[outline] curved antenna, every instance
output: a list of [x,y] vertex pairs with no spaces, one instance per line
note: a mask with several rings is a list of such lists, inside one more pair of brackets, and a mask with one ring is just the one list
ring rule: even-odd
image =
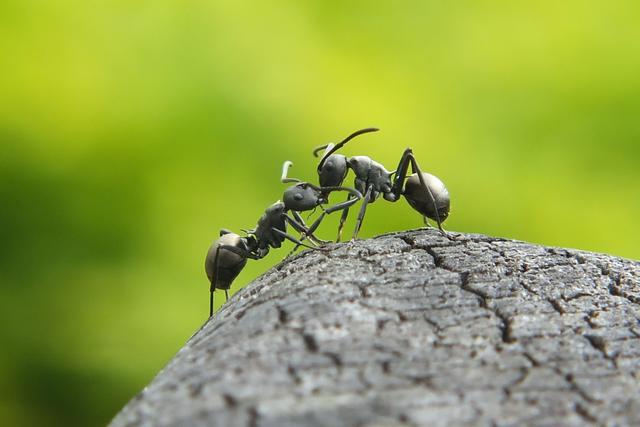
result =
[[333,144],[324,144],[326,145],[319,146],[314,149],[313,152],[314,157],[318,157],[318,153],[323,150],[327,149],[330,145],[333,146]]
[[347,137],[337,144],[327,152],[325,153],[318,166],[318,171],[320,171],[325,161],[328,157],[339,149],[352,139],[362,134],[371,132],[375,132],[379,130],[379,128],[370,127],[370,128],[361,129],[353,133]]
[[302,182],[298,179],[294,178],[288,178],[287,175],[289,167],[293,165],[293,163],[292,162],[288,160],[284,162],[282,169],[281,181],[282,183],[286,183],[297,182],[295,183]]
[[313,151],[313,153],[314,157],[318,157],[318,152],[324,149],[326,151],[325,152],[322,157],[326,156],[326,153],[333,149],[333,147],[336,145],[332,143],[330,143],[315,148]]

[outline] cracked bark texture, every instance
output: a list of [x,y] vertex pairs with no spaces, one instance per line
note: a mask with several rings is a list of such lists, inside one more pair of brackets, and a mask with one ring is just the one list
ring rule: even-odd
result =
[[194,335],[155,379],[116,416],[111,426],[443,426],[460,425],[501,426],[532,425],[560,426],[605,425],[640,425],[640,262],[605,255],[548,247],[478,235],[463,235],[450,242],[434,230],[415,230],[329,246],[327,251],[307,251],[285,260],[241,290]]

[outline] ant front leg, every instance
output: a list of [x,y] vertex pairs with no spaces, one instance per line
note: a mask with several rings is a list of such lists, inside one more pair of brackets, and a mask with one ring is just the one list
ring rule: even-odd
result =
[[315,228],[309,228],[306,224],[304,220],[298,211],[291,211],[295,219],[301,227],[299,230],[292,221],[291,224],[297,231],[301,233],[301,238],[299,239],[303,242],[305,238],[310,238],[308,239],[317,245],[321,245],[329,243],[329,241],[323,240],[314,235],[313,233],[317,227]]
[[345,191],[349,192],[349,196],[346,201],[329,207],[325,209],[325,214],[330,214],[337,211],[342,210],[344,215],[344,211],[348,209],[359,200],[363,198],[363,195],[357,190],[352,188],[344,187],[321,187],[322,190],[337,191]]
[[[362,194],[358,191],[354,189],[345,187],[336,187],[333,191],[337,190],[348,191],[349,193],[347,197],[346,201],[330,207],[326,209],[326,213],[329,214],[338,210],[342,210],[342,214],[340,220],[338,230],[338,235],[336,241],[336,243],[340,241],[342,234],[343,228],[349,212],[350,207],[356,203],[363,198]],[[327,189],[328,187],[322,188]]]
[[[272,227],[271,230],[275,233],[292,242],[296,244],[296,246],[289,252],[285,258],[291,255],[299,246],[303,246],[309,249],[316,250],[320,250],[323,248],[319,248],[307,245],[298,239],[275,227]],[[286,215],[285,213],[285,217],[287,217]],[[289,220],[291,220],[290,217]]]
[[337,191],[346,191],[349,193],[345,202],[339,203],[324,209],[322,213],[309,229],[310,232],[315,231],[323,219],[326,214],[330,214],[337,211],[342,210],[342,214],[339,227],[337,242],[339,242],[341,235],[343,226],[348,214],[349,208],[363,197],[361,193],[357,190],[349,187],[333,186],[329,186],[325,187],[320,187],[319,190],[323,193],[329,194],[330,192]]
[[[291,218],[288,214],[283,214],[285,222],[292,226],[297,232],[301,233],[301,237],[297,240],[303,241],[308,238],[315,245],[322,244],[322,240],[317,238],[306,224],[304,220],[297,211],[291,211],[294,217],[295,218]],[[297,245],[292,252],[298,249],[298,245]]]
[[[362,195],[359,191],[349,187],[333,186],[328,186],[326,187],[318,187],[317,190],[324,194],[324,193],[328,194],[334,191],[346,191],[350,194],[346,201],[323,209],[322,213],[306,231],[306,235],[315,237],[313,234],[320,224],[326,215],[341,210],[343,211],[343,217],[346,217],[349,208],[359,200],[362,199]],[[315,238],[322,243],[330,243],[322,240]],[[321,208],[323,206],[317,205]]]
[[290,217],[286,214],[284,214],[284,218],[286,222],[290,224],[293,228],[301,234],[300,239],[296,239],[283,232],[279,229],[273,228],[274,231],[291,241],[297,244],[287,255],[285,258],[289,256],[295,252],[301,245],[313,249],[317,249],[303,244],[302,241],[308,238],[312,243],[317,245],[320,242],[324,242],[314,236],[312,230],[306,226],[304,220],[297,211],[292,211],[293,215],[299,222]]

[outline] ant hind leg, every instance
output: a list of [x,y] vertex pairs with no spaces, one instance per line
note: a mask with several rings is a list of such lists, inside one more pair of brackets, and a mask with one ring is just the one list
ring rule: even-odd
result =
[[210,317],[214,316],[213,315],[214,303],[214,291],[212,288],[210,291]]

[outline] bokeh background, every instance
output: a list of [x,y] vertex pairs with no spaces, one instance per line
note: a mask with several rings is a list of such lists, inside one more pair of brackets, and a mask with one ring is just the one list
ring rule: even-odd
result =
[[[292,176],[316,181],[312,147],[340,139],[358,128],[377,125],[383,131],[354,140],[343,153],[370,155],[393,170],[404,148],[411,145],[423,169],[442,177],[452,194],[452,213],[446,225],[449,230],[481,233],[640,258],[640,168],[640,3],[636,0],[580,1],[333,1],[59,0],[3,0],[0,5],[0,420],[1,426],[102,425],[154,376],[208,316],[207,284],[202,267],[206,250],[222,226],[236,231],[252,227],[265,208],[281,196],[280,170],[283,160],[293,160]],[[369,208],[361,237],[422,226],[421,220],[404,201],[394,204],[381,200]],[[235,282],[234,292],[288,254],[289,245],[259,262],[251,262]],[[335,217],[318,232],[327,239],[335,236]]]

